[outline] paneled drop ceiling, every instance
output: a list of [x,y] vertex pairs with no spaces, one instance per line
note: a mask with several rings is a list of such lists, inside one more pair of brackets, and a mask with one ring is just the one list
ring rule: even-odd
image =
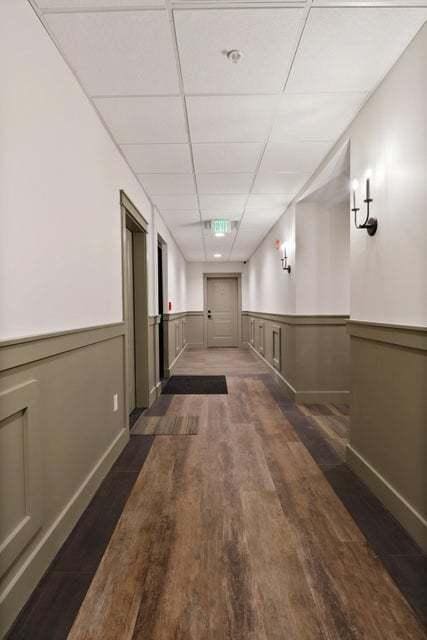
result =
[[[214,252],[222,254],[222,260],[246,260],[290,202],[427,19],[427,0],[370,2],[355,0],[272,1],[234,0],[31,0],[66,61],[70,65],[153,204],[157,207],[188,260],[212,260]],[[238,230],[222,239],[203,229],[203,221],[218,217],[239,221]],[[243,58],[236,64],[228,60],[224,51],[239,49]]]

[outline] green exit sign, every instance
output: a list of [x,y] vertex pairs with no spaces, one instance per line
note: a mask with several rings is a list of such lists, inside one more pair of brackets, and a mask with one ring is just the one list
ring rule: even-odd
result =
[[211,228],[212,232],[216,234],[219,233],[225,234],[230,232],[231,230],[231,223],[229,220],[225,219],[216,219],[211,221]]

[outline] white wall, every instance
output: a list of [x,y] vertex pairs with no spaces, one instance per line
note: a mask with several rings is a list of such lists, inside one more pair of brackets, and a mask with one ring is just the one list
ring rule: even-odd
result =
[[[153,240],[153,250],[155,255],[157,255],[157,237],[158,233],[167,245],[166,254],[167,252],[167,301],[172,303],[172,313],[182,312],[186,310],[186,294],[187,290],[186,269],[186,262],[178,246],[157,210],[154,209],[153,225],[154,229]],[[154,273],[155,285],[153,288],[153,307],[157,313],[158,305],[157,266]],[[163,312],[168,313],[167,306]]]
[[[285,314],[295,314],[295,208],[290,206],[273,227],[250,259],[247,266],[247,310],[258,312]],[[280,257],[281,253],[275,247],[275,240],[286,243],[288,259],[291,269],[290,274],[282,270]]]
[[297,315],[349,315],[350,309],[350,237],[348,207],[348,200],[331,206],[315,197],[298,203],[296,209],[296,304],[295,311]]
[[242,273],[242,309],[246,310],[247,299],[246,296],[246,265],[241,262],[187,262],[187,311],[202,311],[204,307],[203,288],[203,273]]
[[[123,189],[150,224],[150,233],[153,234],[151,206],[142,189],[114,145],[88,100],[26,0],[3,0],[1,4],[0,35],[0,73],[2,77],[0,111],[0,339],[9,339],[120,321],[122,316],[121,247],[119,191]],[[172,298],[181,310],[185,302],[185,262],[171,239],[165,238],[169,243],[171,260],[169,279]],[[149,314],[155,313],[154,296],[156,253],[149,238]],[[168,235],[160,223],[164,235]]]
[[426,23],[351,126],[351,173],[353,178],[363,179],[365,171],[369,168],[373,170],[372,187],[372,214],[378,218],[379,227],[376,235],[371,238],[364,232],[351,227],[351,315],[353,320],[414,325],[427,325],[427,254],[426,249],[427,225],[427,27]]
[[[377,234],[370,238],[365,231],[354,229],[348,203],[348,215],[350,219],[350,315],[353,320],[426,326],[427,322],[427,254],[424,247],[427,234],[426,203],[427,199],[427,29],[426,23],[401,57],[299,194],[306,192],[346,141],[350,140],[351,177],[362,180],[367,169],[373,170],[371,193],[374,199],[372,213],[380,221]],[[286,237],[285,224],[293,215],[294,202],[257,249],[248,263],[248,286],[249,306],[250,310],[283,313],[309,313],[310,304],[307,292],[299,287],[296,301],[279,276],[274,239]],[[299,278],[299,261],[297,252],[294,272],[291,278]],[[312,282],[310,297],[319,297],[315,291],[317,284]],[[295,240],[298,248],[301,225]],[[315,313],[324,313],[321,305]]]

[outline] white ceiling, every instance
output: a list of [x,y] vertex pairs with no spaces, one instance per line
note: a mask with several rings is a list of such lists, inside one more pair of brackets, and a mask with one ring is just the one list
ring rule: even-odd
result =
[[[213,260],[213,253],[221,253],[224,260],[246,260],[316,168],[427,18],[427,0],[400,1],[318,0],[284,1],[228,0],[31,0],[57,45],[78,78],[152,202],[157,207],[188,260]],[[201,224],[215,216],[241,221],[238,229],[225,238],[214,238]],[[236,65],[228,60],[223,51],[240,48],[244,58]]]

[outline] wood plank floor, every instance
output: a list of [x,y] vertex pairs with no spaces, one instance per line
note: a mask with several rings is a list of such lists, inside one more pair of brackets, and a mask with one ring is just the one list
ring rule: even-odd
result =
[[[319,461],[312,456],[318,443],[306,422],[306,416],[284,398],[274,386],[264,364],[244,349],[185,352],[175,373],[226,373],[229,395],[184,395],[160,400],[160,412],[170,416],[199,416],[199,435],[189,438],[156,436],[72,628],[68,640],[418,640],[427,636],[418,620],[326,476],[335,469],[321,449]],[[334,481],[342,486],[343,478]]]
[[350,423],[349,408],[347,405],[327,404],[298,404],[297,406],[300,411],[314,422],[320,430],[327,441],[342,459],[345,459],[346,446],[349,440],[349,421]]

